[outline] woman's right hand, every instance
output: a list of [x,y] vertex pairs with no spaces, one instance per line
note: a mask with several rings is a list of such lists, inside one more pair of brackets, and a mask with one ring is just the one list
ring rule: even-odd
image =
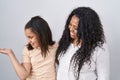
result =
[[8,55],[13,54],[13,50],[12,49],[0,48],[0,53]]

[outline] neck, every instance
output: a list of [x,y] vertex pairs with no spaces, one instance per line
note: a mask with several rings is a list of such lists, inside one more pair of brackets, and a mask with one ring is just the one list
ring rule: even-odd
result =
[[81,46],[82,42],[82,41],[81,39],[79,43],[78,40],[74,40],[73,42],[74,46],[79,46],[77,45]]

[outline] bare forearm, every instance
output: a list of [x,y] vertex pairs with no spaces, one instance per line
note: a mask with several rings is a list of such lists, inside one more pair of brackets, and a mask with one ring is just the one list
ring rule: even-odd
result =
[[25,80],[28,75],[29,75],[31,67],[31,64],[29,63],[20,64],[14,54],[13,50],[11,49],[4,48],[0,48],[0,53],[8,55],[11,61],[18,76],[21,80]]
[[21,80],[23,80],[27,77],[29,73],[26,71],[25,67],[20,64],[14,54],[9,54],[10,59],[13,65],[16,72],[16,73]]

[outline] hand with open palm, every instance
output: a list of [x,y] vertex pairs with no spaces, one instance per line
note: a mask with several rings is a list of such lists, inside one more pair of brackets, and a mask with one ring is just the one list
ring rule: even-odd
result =
[[8,55],[13,54],[13,50],[11,49],[4,48],[0,48],[0,53]]

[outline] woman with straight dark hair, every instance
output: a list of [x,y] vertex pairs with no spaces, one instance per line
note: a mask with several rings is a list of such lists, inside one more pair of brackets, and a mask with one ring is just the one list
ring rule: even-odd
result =
[[28,44],[25,47],[23,51],[22,58],[22,64],[19,63],[15,56],[13,51],[11,50],[13,49],[8,49],[2,48],[0,49],[0,53],[2,53],[8,55],[11,61],[18,76],[21,80],[56,80],[55,62],[55,52],[57,48],[57,44],[52,40],[52,34],[48,24],[44,19],[38,16],[34,16],[36,17],[32,17],[30,21],[26,24],[25,29],[25,34],[28,40]]
[[74,9],[69,16],[66,22],[64,31],[62,36],[59,42],[59,44],[56,55],[56,61],[58,65],[57,78],[57,80],[109,80],[109,53],[107,49],[105,38],[104,34],[103,27],[99,18],[98,14],[92,9],[88,7],[79,7],[75,9]]

